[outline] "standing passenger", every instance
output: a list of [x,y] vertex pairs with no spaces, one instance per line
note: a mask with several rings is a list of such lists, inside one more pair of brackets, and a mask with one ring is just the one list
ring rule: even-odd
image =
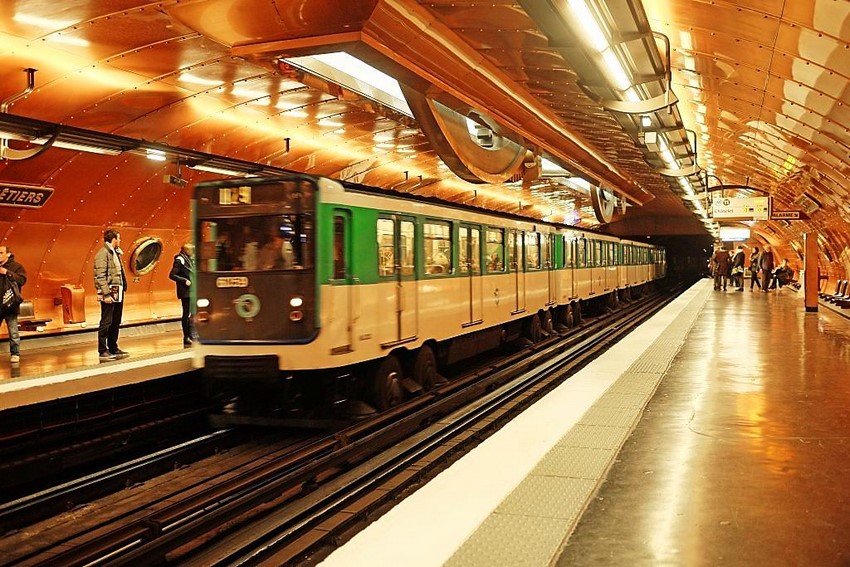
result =
[[762,292],[768,292],[768,288],[774,267],[774,256],[770,246],[765,244],[765,248],[759,258],[759,267],[762,273],[761,276],[761,287]]
[[173,265],[168,277],[176,283],[176,289],[177,297],[181,300],[182,308],[182,315],[181,320],[183,335],[183,344],[185,348],[191,346],[194,334],[192,321],[190,300],[191,296],[191,286],[193,282],[195,273],[194,264],[194,245],[190,243],[186,243],[181,247],[181,251],[174,257]]
[[721,290],[721,284],[723,290],[727,290],[727,283],[730,272],[730,258],[728,253],[721,245],[712,257],[712,262],[714,266],[714,290]]
[[744,271],[745,257],[743,245],[739,245],[735,254],[732,260],[732,282],[738,291],[744,292]]
[[104,233],[104,245],[94,256],[94,282],[101,308],[101,316],[98,331],[98,346],[99,358],[101,363],[130,355],[118,347],[118,338],[123,311],[124,298],[127,287],[127,281],[121,259],[120,234],[113,229],[107,229]]
[[753,292],[753,286],[756,285],[761,289],[761,285],[758,278],[759,266],[759,256],[760,256],[758,247],[754,247],[753,251],[750,258],[751,282],[750,291]]
[[[21,289],[27,281],[27,276],[25,268],[19,263],[15,259],[8,246],[4,245],[0,245],[0,275],[3,279],[0,291],[5,292],[8,288],[8,284],[9,280],[14,280]],[[10,351],[10,363],[15,364],[20,363],[20,338],[18,324],[18,316],[21,308],[17,305],[14,309],[2,312],[2,320],[6,323],[9,335]]]

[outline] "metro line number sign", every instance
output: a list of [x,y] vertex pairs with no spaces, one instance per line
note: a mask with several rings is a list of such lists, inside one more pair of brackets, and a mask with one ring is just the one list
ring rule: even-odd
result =
[[0,206],[5,206],[23,208],[41,208],[48,200],[53,193],[54,189],[49,187],[14,184],[0,182]]

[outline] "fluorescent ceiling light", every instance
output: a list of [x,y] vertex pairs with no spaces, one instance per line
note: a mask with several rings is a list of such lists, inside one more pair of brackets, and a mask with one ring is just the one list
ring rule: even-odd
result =
[[558,177],[563,176],[568,177],[571,175],[570,172],[548,159],[546,158],[541,158],[541,169],[542,175],[547,176],[554,176]]
[[750,237],[750,229],[742,227],[720,226],[720,239],[726,241],[747,241]]
[[145,157],[150,160],[155,161],[166,161],[166,153],[160,150],[152,149],[148,148],[145,152]]
[[67,28],[77,23],[77,21],[71,20],[56,20],[18,12],[14,15],[12,19],[17,22],[25,24],[53,30]]
[[407,104],[398,81],[392,77],[356,58],[346,53],[339,52],[310,56],[290,58],[282,60],[287,63],[329,80],[368,98],[375,100],[411,117],[412,112]]
[[599,23],[587,4],[584,0],[569,0],[568,5],[581,24],[580,30],[588,44],[594,49],[600,53],[609,47],[608,40]]
[[[85,144],[58,140],[53,143],[52,147],[98,154],[105,155],[119,155],[123,150]],[[34,139],[29,139],[13,132],[0,131],[0,138],[8,140],[17,140],[27,142],[38,145],[44,145],[50,139],[46,137]]]
[[631,85],[631,80],[623,68],[618,58],[612,49],[608,48],[601,54],[605,63],[608,77],[614,87],[622,91],[626,91]]
[[89,47],[90,42],[82,38],[63,35],[60,33],[56,33],[44,38],[49,42],[80,47]]
[[187,72],[183,72],[178,76],[178,80],[184,82],[204,86],[216,87],[224,85],[224,82],[219,80],[207,79],[199,77]]
[[203,165],[204,164],[190,165],[189,167],[195,170],[218,174],[228,176],[248,176],[246,173],[219,167]]

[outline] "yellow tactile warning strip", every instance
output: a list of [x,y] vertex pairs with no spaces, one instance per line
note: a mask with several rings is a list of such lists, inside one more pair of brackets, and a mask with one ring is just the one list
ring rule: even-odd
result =
[[568,537],[620,449],[639,420],[644,409],[686,338],[711,292],[710,287],[706,286],[650,346],[589,409],[580,420],[546,455],[530,473],[446,562],[447,567],[548,565]]

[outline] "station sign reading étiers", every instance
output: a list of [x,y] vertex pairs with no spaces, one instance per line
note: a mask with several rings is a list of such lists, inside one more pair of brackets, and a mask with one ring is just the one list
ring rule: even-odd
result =
[[47,201],[53,193],[54,189],[47,187],[16,184],[0,182],[0,206],[4,206],[26,208],[41,208]]

